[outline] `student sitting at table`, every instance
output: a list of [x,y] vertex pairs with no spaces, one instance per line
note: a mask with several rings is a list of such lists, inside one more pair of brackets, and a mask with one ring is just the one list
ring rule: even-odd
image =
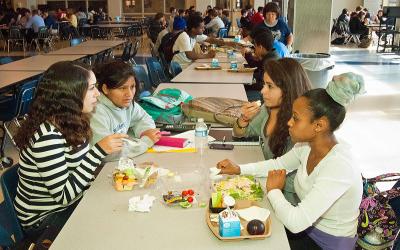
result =
[[287,122],[292,114],[292,105],[295,99],[311,89],[311,85],[306,73],[302,67],[295,59],[288,58],[266,61],[263,72],[263,86],[261,90],[262,97],[264,101],[263,105],[260,107],[255,103],[250,102],[243,105],[241,109],[241,116],[237,120],[233,127],[233,132],[236,137],[243,137],[260,136],[263,141],[263,152],[266,160],[275,158],[281,156],[290,150],[293,146],[289,135]]
[[220,28],[225,28],[224,22],[222,20],[218,15],[218,14],[217,10],[214,9],[210,11],[210,13],[211,21],[204,27],[210,31],[211,32],[207,34],[210,36],[217,37]]
[[[241,165],[237,165],[229,160],[224,160],[216,164],[223,174],[248,174],[267,178],[266,184],[267,196],[274,210],[277,217],[285,226],[289,230],[288,235],[291,249],[335,249],[348,250],[353,249],[357,238],[357,230],[359,210],[362,194],[362,181],[361,174],[355,163],[348,145],[336,139],[334,132],[341,124],[345,117],[346,111],[345,107],[359,94],[364,91],[364,84],[361,76],[351,73],[346,73],[334,77],[325,90],[321,88],[310,90],[294,101],[292,111],[292,116],[288,122],[289,130],[292,141],[296,143],[291,151],[276,159]],[[281,190],[285,187],[286,171],[292,171],[298,169],[294,181],[294,188],[299,199],[299,203],[295,206],[286,200]]]
[[[155,124],[151,116],[142,108],[134,100],[137,82],[132,67],[128,64],[121,61],[114,61],[100,66],[95,69],[96,76],[98,80],[98,87],[101,93],[98,98],[99,103],[91,118],[90,126],[91,126],[93,133],[91,144],[96,143],[105,136],[117,133],[125,133],[129,135],[131,139],[135,141],[137,145],[132,147],[129,143],[130,151],[130,157],[136,156],[145,152],[157,142],[161,136],[159,130],[155,129]],[[105,160],[114,160],[118,155],[112,155]]]
[[261,32],[253,39],[254,47],[254,56],[250,49],[246,48],[242,49],[242,53],[247,62],[248,67],[254,68],[254,67],[258,68],[253,72],[253,84],[245,86],[246,91],[252,90],[260,92],[263,87],[264,64],[269,60],[278,60],[279,56],[278,55],[273,47],[273,43],[274,39],[271,32],[268,30],[263,31],[265,32]]
[[19,167],[18,172],[19,176],[17,192],[14,204],[18,218],[25,234],[29,239],[36,239],[47,227],[54,228],[50,231],[58,233],[68,219],[83,194],[89,187],[94,177],[94,172],[105,156],[121,150],[123,143],[121,139],[129,136],[121,134],[112,134],[100,139],[93,147],[88,146],[92,134],[89,121],[89,115],[95,107],[99,93],[95,86],[96,81],[95,74],[84,65],[68,61],[54,63],[44,74],[39,83],[35,98],[29,112],[29,118],[23,122],[14,140],[20,150]]

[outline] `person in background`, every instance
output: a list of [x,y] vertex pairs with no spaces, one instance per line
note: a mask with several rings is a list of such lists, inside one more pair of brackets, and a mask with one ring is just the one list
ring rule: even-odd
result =
[[177,11],[175,7],[170,7],[170,15],[168,25],[169,32],[172,32],[173,31],[173,27],[174,19],[177,15]]
[[74,13],[74,10],[72,8],[68,8],[67,11],[66,20],[70,23],[72,27],[77,28],[78,26],[78,22],[77,17]]
[[[167,23],[164,23],[160,24],[164,27],[166,27],[161,31],[160,31],[157,37],[156,41],[154,45],[154,53],[157,54],[158,54],[158,50],[162,40],[164,36],[170,32],[169,29],[169,27],[174,27],[174,26],[175,20],[174,23],[170,23],[170,24],[167,29],[166,24]],[[185,23],[184,19],[178,17],[175,19],[178,19]],[[184,26],[183,30],[185,28]],[[164,19],[165,21],[165,18]],[[184,25],[185,27],[185,24]]]
[[78,12],[77,11],[76,16],[77,18],[78,24],[80,20],[83,19],[87,19],[86,13],[85,12],[83,8],[81,7],[79,7]]
[[228,10],[224,10],[223,9],[222,14],[221,20],[223,21],[225,27],[227,27],[228,23],[230,23],[229,16],[229,12]]
[[92,6],[89,10],[88,14],[87,17],[88,15],[88,20],[89,24],[94,24],[94,15],[98,15],[97,14]]
[[106,21],[107,19],[107,13],[105,12],[104,11],[102,7],[100,7],[99,10],[98,14],[99,16],[99,21]]
[[[282,43],[281,42],[274,39],[273,43],[273,47],[278,55],[280,59],[281,58],[288,57],[290,54],[286,46]],[[270,33],[270,30],[269,29],[263,26],[256,26],[251,32],[245,39],[251,42],[253,42],[254,38],[260,33],[266,32],[267,29]],[[250,57],[249,60],[251,60]]]
[[[319,88],[308,91],[294,101],[287,125],[291,139],[295,144],[291,150],[282,156],[275,159],[253,163],[238,165],[228,160],[221,161],[216,166],[221,169],[221,174],[235,174],[252,175],[258,177],[267,177],[266,185],[267,197],[272,206],[276,216],[286,227],[291,249],[330,249],[353,250],[357,239],[357,231],[360,202],[362,198],[363,188],[361,173],[351,152],[349,145],[335,137],[335,132],[344,120],[346,113],[346,107],[360,94],[364,92],[364,82],[361,76],[351,73],[346,73],[334,77],[328,84],[326,89]],[[288,201],[282,192],[286,182],[286,171],[297,170],[293,184],[295,192],[298,197],[298,204],[292,204]]]
[[365,13],[365,18],[367,19],[371,19],[371,15],[368,10],[367,8],[363,8],[363,12]]
[[[207,16],[208,15],[208,11],[213,8],[212,7],[211,5],[208,5],[204,13],[203,12],[203,16]],[[206,23],[205,22],[205,24],[206,24]]]
[[345,7],[342,11],[341,15],[338,17],[337,21],[340,22],[344,22],[348,23],[350,20],[349,14],[347,9]]
[[357,6],[355,10],[355,11],[357,14],[361,11],[363,10],[363,6]]
[[[136,92],[137,81],[131,65],[121,61],[113,61],[97,67],[95,71],[101,94],[98,98],[99,103],[89,122],[93,132],[93,136],[91,142],[92,145],[96,144],[103,137],[117,133],[129,134],[130,140],[135,141],[135,146],[128,144],[130,153],[128,157],[134,157],[144,153],[160,139],[161,135],[158,129],[155,129],[155,123],[150,115],[133,100]],[[105,160],[109,161],[118,159],[117,155],[111,155]]]
[[185,16],[185,10],[181,9],[179,9],[178,12],[178,16],[180,16],[182,18],[186,17]]
[[218,35],[219,29],[224,28],[225,28],[225,26],[223,22],[219,16],[218,17],[218,13],[215,9],[210,12],[211,21],[206,25],[205,24],[205,28],[210,30],[210,33],[207,34],[210,36],[217,37]]
[[28,42],[32,41],[33,38],[37,37],[39,31],[39,27],[44,27],[45,25],[43,18],[39,15],[39,11],[36,9],[34,10],[32,10],[32,16],[30,16],[30,12],[27,12],[29,17],[28,21],[25,25],[25,28],[29,29],[27,33],[27,40]]
[[153,43],[156,43],[159,33],[166,28],[166,21],[165,17],[163,13],[157,13],[154,17],[150,24],[149,31],[149,37]]
[[247,15],[248,13],[249,12],[245,9],[242,9],[241,12],[240,24],[241,26],[241,34],[243,38],[245,38],[250,34],[252,27],[251,23]]
[[279,18],[280,14],[280,10],[277,4],[273,2],[270,2],[265,5],[263,12],[264,14],[264,22],[263,22],[258,26],[264,26],[270,29],[275,39],[281,42],[287,46],[290,49],[293,42],[293,35],[287,24],[281,19]]
[[30,118],[22,121],[21,127],[14,138],[17,146],[20,150],[18,174],[18,184],[14,204],[18,219],[27,238],[36,239],[46,230],[52,234],[50,240],[53,240],[70,216],[95,177],[95,172],[105,157],[109,154],[120,151],[123,145],[122,139],[129,136],[122,134],[113,134],[99,139],[97,143],[92,146],[88,145],[92,135],[89,120],[90,114],[95,107],[99,93],[96,87],[96,78],[92,71],[85,65],[69,61],[62,61],[54,64],[45,71],[38,85],[36,93],[28,114]]
[[211,8],[207,10],[204,18],[204,24],[207,25],[212,20],[211,15],[212,11],[213,13],[213,8],[212,10]]
[[31,16],[31,11],[27,9],[23,8],[22,8],[16,24],[21,26],[24,27],[25,27],[28,21]]
[[58,27],[57,21],[56,20],[54,16],[50,15],[49,14],[48,10],[44,10],[43,13],[44,22],[46,27],[49,28],[51,27],[53,29],[57,29]]
[[258,7],[258,9],[257,13],[255,13],[250,21],[251,21],[253,27],[255,27],[264,21],[263,11],[263,7],[259,6],[261,7]]
[[262,99],[259,93],[264,86],[264,65],[267,61],[272,60],[278,60],[279,56],[273,47],[274,39],[270,30],[265,29],[264,32],[259,32],[253,40],[254,46],[254,57],[250,51],[245,49],[242,53],[243,53],[249,67],[253,68],[256,67],[256,69],[253,74],[253,84],[245,86],[246,93],[252,92],[256,91],[258,97],[253,97],[248,99],[253,101]]
[[359,12],[359,13],[351,17],[350,21],[349,22],[349,28],[351,33],[360,35],[360,40],[367,39],[368,39],[369,31],[368,27],[366,25],[367,20],[365,18],[365,13],[362,11]]

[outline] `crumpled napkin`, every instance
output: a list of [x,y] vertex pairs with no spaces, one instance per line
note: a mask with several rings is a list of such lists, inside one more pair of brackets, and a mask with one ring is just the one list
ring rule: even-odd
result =
[[221,171],[222,170],[215,167],[213,167],[209,169],[210,173],[210,179],[214,181],[216,181],[222,179],[223,177],[224,176],[218,174],[221,172]]
[[129,200],[128,211],[145,212],[150,212],[150,209],[153,204],[153,203],[156,198],[147,194],[146,193],[143,197],[143,199],[140,198],[140,196],[135,196],[130,199]]

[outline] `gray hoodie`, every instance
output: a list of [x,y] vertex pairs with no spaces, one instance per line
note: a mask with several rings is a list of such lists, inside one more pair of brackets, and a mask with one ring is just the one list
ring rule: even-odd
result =
[[[141,106],[134,102],[127,108],[120,108],[114,105],[105,95],[101,94],[98,98],[99,102],[96,107],[96,109],[91,118],[90,124],[93,134],[91,144],[93,145],[108,135],[116,133],[124,133],[129,135],[129,137],[134,138],[139,142],[139,146],[135,147],[130,146],[129,151],[130,152],[129,157],[134,157],[147,151],[148,148],[153,146],[153,142],[149,137],[145,136],[140,137],[144,131],[155,128],[155,124],[151,116],[147,114],[145,110]],[[114,154],[107,157],[106,161],[117,160],[119,154]]]

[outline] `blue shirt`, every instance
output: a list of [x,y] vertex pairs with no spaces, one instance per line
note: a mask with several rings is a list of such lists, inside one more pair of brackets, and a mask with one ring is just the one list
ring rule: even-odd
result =
[[49,16],[45,18],[44,22],[46,27],[50,28],[51,26],[52,28],[53,29],[57,29],[58,25],[54,17],[50,16]]
[[279,55],[280,58],[288,57],[289,56],[289,52],[287,48],[282,42],[275,40],[274,39],[273,47],[278,55]]
[[36,34],[39,30],[39,26],[40,27],[46,26],[45,25],[44,21],[42,17],[38,15],[33,15],[28,21],[25,26],[25,28],[33,28],[33,29]]
[[275,25],[271,26],[267,25],[265,21],[260,24],[259,26],[266,27],[272,32],[274,38],[279,41],[283,43],[285,45],[287,45],[287,37],[292,33],[287,24],[281,19],[277,19],[277,23]]

